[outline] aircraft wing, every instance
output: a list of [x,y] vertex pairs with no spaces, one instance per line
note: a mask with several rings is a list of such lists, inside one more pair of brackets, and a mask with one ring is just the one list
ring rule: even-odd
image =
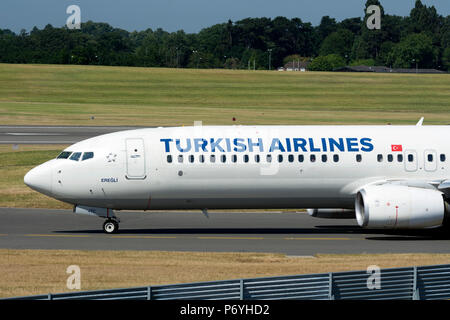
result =
[[444,193],[448,197],[450,197],[450,179],[438,180],[426,181],[428,180],[400,180],[388,179],[384,181],[376,183],[378,185],[388,184],[391,185],[398,185],[419,188],[428,189],[432,189],[440,191]]

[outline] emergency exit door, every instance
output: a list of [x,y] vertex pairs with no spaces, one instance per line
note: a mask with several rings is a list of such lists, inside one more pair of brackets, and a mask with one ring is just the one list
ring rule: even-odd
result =
[[435,150],[425,150],[424,153],[424,164],[425,170],[430,172],[438,170],[437,169],[437,154]]
[[415,150],[406,150],[405,153],[405,170],[409,172],[412,172],[417,171],[418,166],[418,162],[417,153]]
[[140,180],[145,179],[146,177],[145,149],[143,139],[139,138],[135,138],[131,139],[126,139],[126,147],[127,159],[126,164],[127,168],[126,177],[127,179]]

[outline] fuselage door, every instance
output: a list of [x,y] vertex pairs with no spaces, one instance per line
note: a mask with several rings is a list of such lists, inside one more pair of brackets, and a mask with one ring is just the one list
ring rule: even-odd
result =
[[414,150],[405,150],[405,170],[409,172],[412,172],[417,171],[418,165],[417,152]]
[[146,178],[145,148],[143,139],[139,138],[134,138],[130,139],[126,139],[127,160],[126,164],[127,166],[126,179],[141,180]]

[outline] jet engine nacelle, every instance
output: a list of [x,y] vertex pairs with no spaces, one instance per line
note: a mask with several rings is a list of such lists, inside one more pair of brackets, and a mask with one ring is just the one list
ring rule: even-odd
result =
[[355,208],[357,221],[360,227],[394,229],[417,229],[432,228],[442,226],[446,212],[446,205],[442,193],[436,190],[396,185],[374,185],[365,187],[358,192],[355,201]]
[[319,218],[332,219],[354,219],[355,217],[355,211],[351,209],[330,208],[328,209],[307,209],[308,214],[313,217]]

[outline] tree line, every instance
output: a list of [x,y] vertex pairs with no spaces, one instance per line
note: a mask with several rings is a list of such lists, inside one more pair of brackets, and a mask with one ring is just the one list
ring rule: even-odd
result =
[[[214,25],[192,34],[182,31],[168,32],[161,29],[129,32],[104,23],[84,22],[79,30],[70,30],[66,27],[56,28],[48,25],[42,29],[34,28],[28,33],[24,30],[17,34],[9,30],[0,30],[0,62],[14,63],[74,64],[123,66],[201,68],[266,69],[279,67],[290,61],[310,61],[310,70],[330,70],[346,65],[382,65],[395,68],[433,68],[450,71],[450,16],[441,16],[433,5],[428,7],[418,0],[408,16],[404,17],[386,14],[379,0],[367,0],[364,10],[365,18],[348,18],[339,22],[327,15],[322,18],[319,25],[315,26],[298,18],[289,19],[284,17],[268,18],[248,18]],[[369,30],[366,23],[369,16],[366,10],[369,5],[378,5],[381,9],[381,30]]]

